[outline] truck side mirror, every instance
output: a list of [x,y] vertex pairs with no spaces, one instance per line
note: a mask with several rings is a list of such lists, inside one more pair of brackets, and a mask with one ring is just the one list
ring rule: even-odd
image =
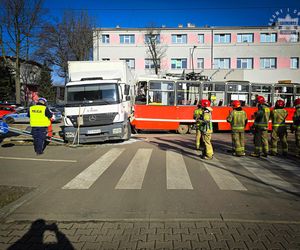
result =
[[130,87],[130,85],[126,84],[125,83],[124,90],[124,95],[129,95]]

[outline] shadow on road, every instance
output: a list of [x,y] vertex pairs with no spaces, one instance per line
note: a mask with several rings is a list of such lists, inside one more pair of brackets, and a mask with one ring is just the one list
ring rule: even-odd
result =
[[[29,249],[36,250],[49,249],[62,250],[60,249],[75,250],[71,243],[65,235],[60,231],[55,223],[50,224],[46,224],[45,220],[39,219],[32,223],[30,228],[28,232],[23,235],[22,238],[17,241],[7,249],[10,250],[14,250]],[[50,237],[50,242],[48,243],[43,241],[49,241]],[[47,237],[45,237],[45,234],[48,234]]]

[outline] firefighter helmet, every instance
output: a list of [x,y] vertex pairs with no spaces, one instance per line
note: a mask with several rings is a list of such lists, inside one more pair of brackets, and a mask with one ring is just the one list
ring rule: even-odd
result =
[[300,105],[300,98],[297,98],[294,102],[294,106],[296,106]]
[[232,106],[233,108],[237,108],[241,107],[241,104],[239,100],[236,100],[232,101]]
[[209,100],[205,99],[204,99],[202,100],[201,101],[201,106],[204,107],[210,107],[210,103],[211,104]]
[[285,102],[282,100],[277,100],[275,104],[275,107],[279,107],[283,108],[285,106]]
[[265,102],[265,98],[262,96],[257,96],[257,98],[256,99],[259,104],[264,104]]

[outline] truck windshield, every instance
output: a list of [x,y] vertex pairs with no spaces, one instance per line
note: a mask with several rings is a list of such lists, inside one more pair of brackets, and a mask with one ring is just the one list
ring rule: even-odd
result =
[[91,105],[108,104],[112,104],[119,103],[119,100],[118,89],[117,85],[113,83],[109,83],[105,84],[101,83],[103,84],[80,85],[67,87],[66,93],[67,97],[67,104],[76,104]]

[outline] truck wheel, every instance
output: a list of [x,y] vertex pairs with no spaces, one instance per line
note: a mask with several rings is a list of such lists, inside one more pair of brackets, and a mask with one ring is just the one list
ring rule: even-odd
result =
[[7,117],[5,120],[6,123],[9,124],[13,124],[15,122],[13,118],[11,117]]
[[185,124],[180,124],[177,131],[178,131],[179,134],[187,134],[189,132],[190,128],[190,126]]

